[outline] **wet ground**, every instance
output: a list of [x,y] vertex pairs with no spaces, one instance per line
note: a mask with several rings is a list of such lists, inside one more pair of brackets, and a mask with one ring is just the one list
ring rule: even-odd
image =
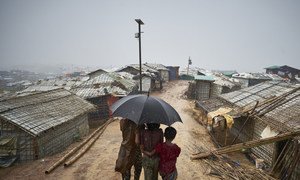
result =
[[[121,175],[114,171],[114,167],[118,152],[121,140],[121,133],[119,129],[119,122],[115,121],[107,127],[105,131],[90,149],[77,161],[69,167],[65,168],[61,166],[56,169],[51,173],[47,175],[44,174],[45,170],[66,152],[32,162],[4,169],[0,169],[0,179],[76,179],[80,180],[87,179],[95,179],[108,180],[121,179]],[[201,160],[191,161],[190,159],[190,155],[203,149],[212,149],[213,145],[211,140],[205,129],[193,119],[192,113],[192,109],[194,106],[194,102],[185,98],[184,93],[187,89],[188,85],[188,81],[173,81],[166,84],[161,92],[152,93],[152,95],[160,97],[173,106],[179,113],[184,123],[175,123],[173,126],[177,129],[178,134],[174,142],[183,149],[177,162],[178,175],[178,179],[186,180],[187,179],[216,179],[216,178],[206,175],[207,169],[206,165]],[[78,143],[72,145],[69,149],[77,145]],[[142,173],[141,179],[143,179],[143,175]]]

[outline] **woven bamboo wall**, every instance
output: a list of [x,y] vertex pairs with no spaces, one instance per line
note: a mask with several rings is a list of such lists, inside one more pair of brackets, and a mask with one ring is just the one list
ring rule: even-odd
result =
[[212,88],[211,93],[212,91],[211,97],[216,97],[222,93],[222,91],[223,87],[217,84],[212,83],[212,87],[211,85]]
[[197,81],[196,84],[196,99],[198,100],[202,100],[209,99],[211,95],[210,96],[211,91],[210,93],[211,89],[211,83],[209,82]]
[[[274,150],[274,143],[272,143],[270,144],[264,145],[257,147],[251,149],[254,154],[260,158],[264,159],[264,160],[270,167],[272,164],[272,162]],[[257,120],[255,120],[254,130],[253,135],[253,140],[256,140],[261,139],[261,134],[263,131],[267,126],[264,122]]]
[[44,156],[48,155],[52,155],[54,154],[62,151],[70,145],[70,144],[79,139],[83,136],[87,134],[88,134],[89,130],[87,114],[86,114],[79,116],[72,120],[68,122],[53,128],[54,129],[50,129],[38,138],[38,146],[39,154],[38,158],[44,157]]
[[74,119],[68,122],[47,131],[42,133],[42,135],[35,137],[32,136],[26,132],[5,121],[1,121],[1,136],[17,137],[17,152],[18,162],[22,162],[34,160],[45,156],[54,154],[63,150],[67,147],[72,143],[77,140],[81,137],[88,134],[89,130],[87,114],[85,114]]
[[21,162],[28,161],[36,159],[36,155],[34,149],[34,137],[20,129],[14,125],[10,123],[3,120],[0,120],[1,124],[1,136],[14,137],[16,137],[17,141],[17,146],[16,144],[17,152],[16,151],[17,158],[17,162]]
[[97,106],[97,110],[89,113],[88,117],[89,125],[92,126],[98,125],[106,121],[102,121],[109,118],[109,111],[108,100],[109,96],[102,96],[100,97],[87,99],[89,102]]

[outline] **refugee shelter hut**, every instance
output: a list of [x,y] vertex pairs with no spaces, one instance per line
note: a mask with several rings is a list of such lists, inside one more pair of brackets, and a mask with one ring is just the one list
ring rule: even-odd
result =
[[86,100],[97,106],[97,109],[94,111],[89,113],[89,123],[90,127],[94,127],[103,124],[110,116],[110,106],[121,97],[123,97],[131,93],[135,93],[137,90],[137,86],[134,80],[130,79],[126,76],[122,76],[116,72],[111,72],[109,73],[103,73],[97,76],[86,81],[79,86],[71,89],[72,92]]
[[165,67],[165,66],[161,64],[151,63],[145,63],[144,65],[159,72],[159,75],[162,81],[164,82],[168,82],[169,80],[169,69]]
[[[139,68],[140,68],[139,64],[130,64],[132,65],[128,65],[117,70],[115,71],[118,72],[126,72],[134,75],[138,75],[140,73]],[[159,72],[156,70],[150,67],[145,65],[146,64],[142,64],[141,69],[143,74],[143,72],[145,72],[152,73],[158,76]]]
[[[226,132],[227,128],[226,119],[221,115],[226,114],[227,114],[232,116],[238,109],[238,107],[237,107],[223,99],[218,96],[219,97],[214,97],[209,99],[196,101],[195,107],[199,110],[197,113],[198,121],[205,126],[206,126],[212,136],[212,139],[216,146],[220,147],[221,146],[226,146],[231,139],[232,141],[232,135],[231,137],[228,131]],[[215,118],[208,115],[212,112],[218,114]],[[233,129],[234,127],[230,128]]]
[[212,97],[212,85],[215,80],[214,79],[212,76],[197,75],[193,76],[195,77],[194,82],[195,80],[195,97],[197,100],[201,100],[210,99],[208,98]]
[[180,81],[181,80],[186,80],[190,81],[194,80],[194,76],[193,75],[181,74],[179,76]]
[[300,70],[296,68],[291,67],[286,65],[280,66],[275,66],[277,65],[273,66],[272,66],[264,68],[265,70],[266,68],[266,73],[269,74],[276,74],[283,78],[286,78],[292,80],[290,81],[294,81],[297,79],[295,78],[300,78]]
[[[256,123],[259,120],[264,128],[260,134],[258,132],[258,123],[255,124],[254,128],[253,139],[265,138],[279,134],[285,132],[295,132],[300,131],[300,111],[299,113],[300,105],[300,85],[298,87],[289,92],[284,95],[285,97],[281,96],[280,100],[276,102],[266,104],[258,108],[256,112],[260,112],[254,118]],[[279,141],[271,145],[272,150],[272,154],[266,157],[271,157],[269,161],[273,169],[272,173],[277,177],[281,179],[285,177],[290,177],[286,179],[299,179],[300,175],[300,136],[289,140]],[[265,155],[261,147],[256,147],[252,150],[258,157],[263,158]]]
[[233,74],[236,74],[239,73],[235,70],[219,70],[221,71],[217,71],[220,73],[230,78],[231,78]]
[[92,79],[104,73],[106,73],[108,72],[102,69],[98,69],[96,70],[91,72],[86,75],[88,75],[90,79]]
[[[142,73],[142,91],[144,92],[148,92],[150,87],[151,87],[150,91],[162,88],[162,81],[160,77],[159,71],[156,70],[149,67],[144,64],[143,63],[141,67]],[[140,71],[139,70],[139,64],[132,64],[127,66],[126,66],[119,69],[115,72],[126,72],[131,74],[135,76],[131,79],[133,79],[137,82],[138,86],[140,85],[139,82]]]
[[215,81],[213,82],[212,87],[212,97],[215,97],[221,94],[232,92],[237,90],[241,89],[241,84],[239,81],[232,78],[228,78],[228,77],[220,73],[216,72],[205,72],[207,73],[203,73],[208,76],[212,76]]
[[56,89],[63,88],[67,90],[70,90],[71,88],[79,86],[80,84],[89,79],[89,77],[80,76],[80,77],[73,78],[61,77],[56,77],[58,78],[40,80],[36,82],[32,85],[23,90],[18,92],[18,94],[28,94],[38,92],[42,92]]
[[[190,83],[189,86],[188,92],[186,93],[189,98],[194,99],[199,99],[199,91],[205,91],[201,93],[207,94],[202,97],[202,99],[215,97],[221,94],[231,92],[236,90],[241,89],[241,83],[237,80],[230,78],[227,77],[218,72],[205,70],[203,69],[198,69],[197,71],[193,71],[191,72],[198,73],[194,75],[195,79],[194,78],[195,81]],[[204,85],[206,84],[207,86]],[[205,89],[206,86],[206,91]]]
[[[202,113],[208,116],[211,112],[215,112],[223,108],[233,109],[232,110],[218,116],[215,116],[214,121],[218,121],[218,117],[224,117],[229,114],[233,117],[234,121],[232,128],[225,128],[221,126],[216,130],[211,133],[215,136],[217,131],[219,137],[225,137],[225,140],[220,143],[222,145],[229,145],[233,143],[244,142],[252,140],[259,140],[263,138],[274,136],[281,133],[288,132],[295,132],[300,130],[300,122],[299,118],[300,114],[299,110],[300,104],[300,91],[298,86],[283,82],[267,81],[244,89],[221,95],[217,98],[198,102],[198,106]],[[278,173],[280,178],[288,174],[295,179],[300,175],[299,159],[290,157],[294,156],[296,157],[300,156],[299,151],[299,138],[294,138],[294,139],[272,143],[251,148],[251,152],[255,158],[263,160],[266,167],[280,167],[273,173]],[[279,159],[279,158],[280,154],[285,154]],[[209,105],[214,106],[212,110]],[[207,124],[209,124],[208,117],[207,118]],[[279,161],[281,164],[277,165]]]
[[[143,73],[142,76],[142,92],[145,93],[150,92],[159,88],[161,86],[157,87],[156,88],[157,83],[156,85],[155,77],[151,76],[151,74],[149,73]],[[136,81],[139,85],[140,79],[140,75],[137,75],[133,77],[133,80],[137,80]]]
[[169,81],[176,80],[180,79],[179,78],[179,68],[181,67],[177,66],[166,66],[166,67],[169,71]]
[[87,135],[89,131],[88,120],[88,112],[94,109],[93,105],[72,93],[63,89],[56,89],[54,90],[18,97],[7,98],[0,101],[0,142],[1,140],[0,146],[1,158],[5,159],[4,164],[15,158],[19,162],[29,161],[37,159],[63,151],[69,145],[83,136]]
[[242,88],[250,87],[251,86],[261,83],[261,82],[270,81],[273,79],[262,73],[237,73],[239,74],[234,74],[233,73],[232,78],[239,80],[242,84]]
[[204,69],[196,67],[191,67],[187,68],[182,68],[182,69],[179,73],[179,79],[184,80],[194,80],[194,76],[197,75],[204,75],[206,74],[202,74],[201,71],[204,70]]

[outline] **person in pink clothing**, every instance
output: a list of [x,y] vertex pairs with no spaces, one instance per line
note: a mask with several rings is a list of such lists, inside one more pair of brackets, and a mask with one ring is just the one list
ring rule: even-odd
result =
[[177,173],[176,164],[177,158],[179,155],[181,151],[180,147],[179,147],[174,143],[172,143],[177,133],[176,129],[172,127],[167,127],[165,130],[164,134],[165,138],[165,142],[163,143],[158,144],[153,151],[149,152],[147,151],[143,151],[143,153],[147,154],[150,156],[154,154],[158,154],[160,158],[159,165],[159,172],[163,180],[173,180],[177,179]]

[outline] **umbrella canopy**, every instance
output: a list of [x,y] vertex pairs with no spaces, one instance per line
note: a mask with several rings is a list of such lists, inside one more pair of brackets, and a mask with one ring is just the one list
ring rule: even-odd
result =
[[164,124],[169,126],[175,122],[182,122],[181,118],[175,109],[170,105],[161,99],[160,98],[144,95],[129,95],[119,100],[112,105],[111,109],[114,116],[118,116],[129,119],[133,121],[137,124],[152,123]]

